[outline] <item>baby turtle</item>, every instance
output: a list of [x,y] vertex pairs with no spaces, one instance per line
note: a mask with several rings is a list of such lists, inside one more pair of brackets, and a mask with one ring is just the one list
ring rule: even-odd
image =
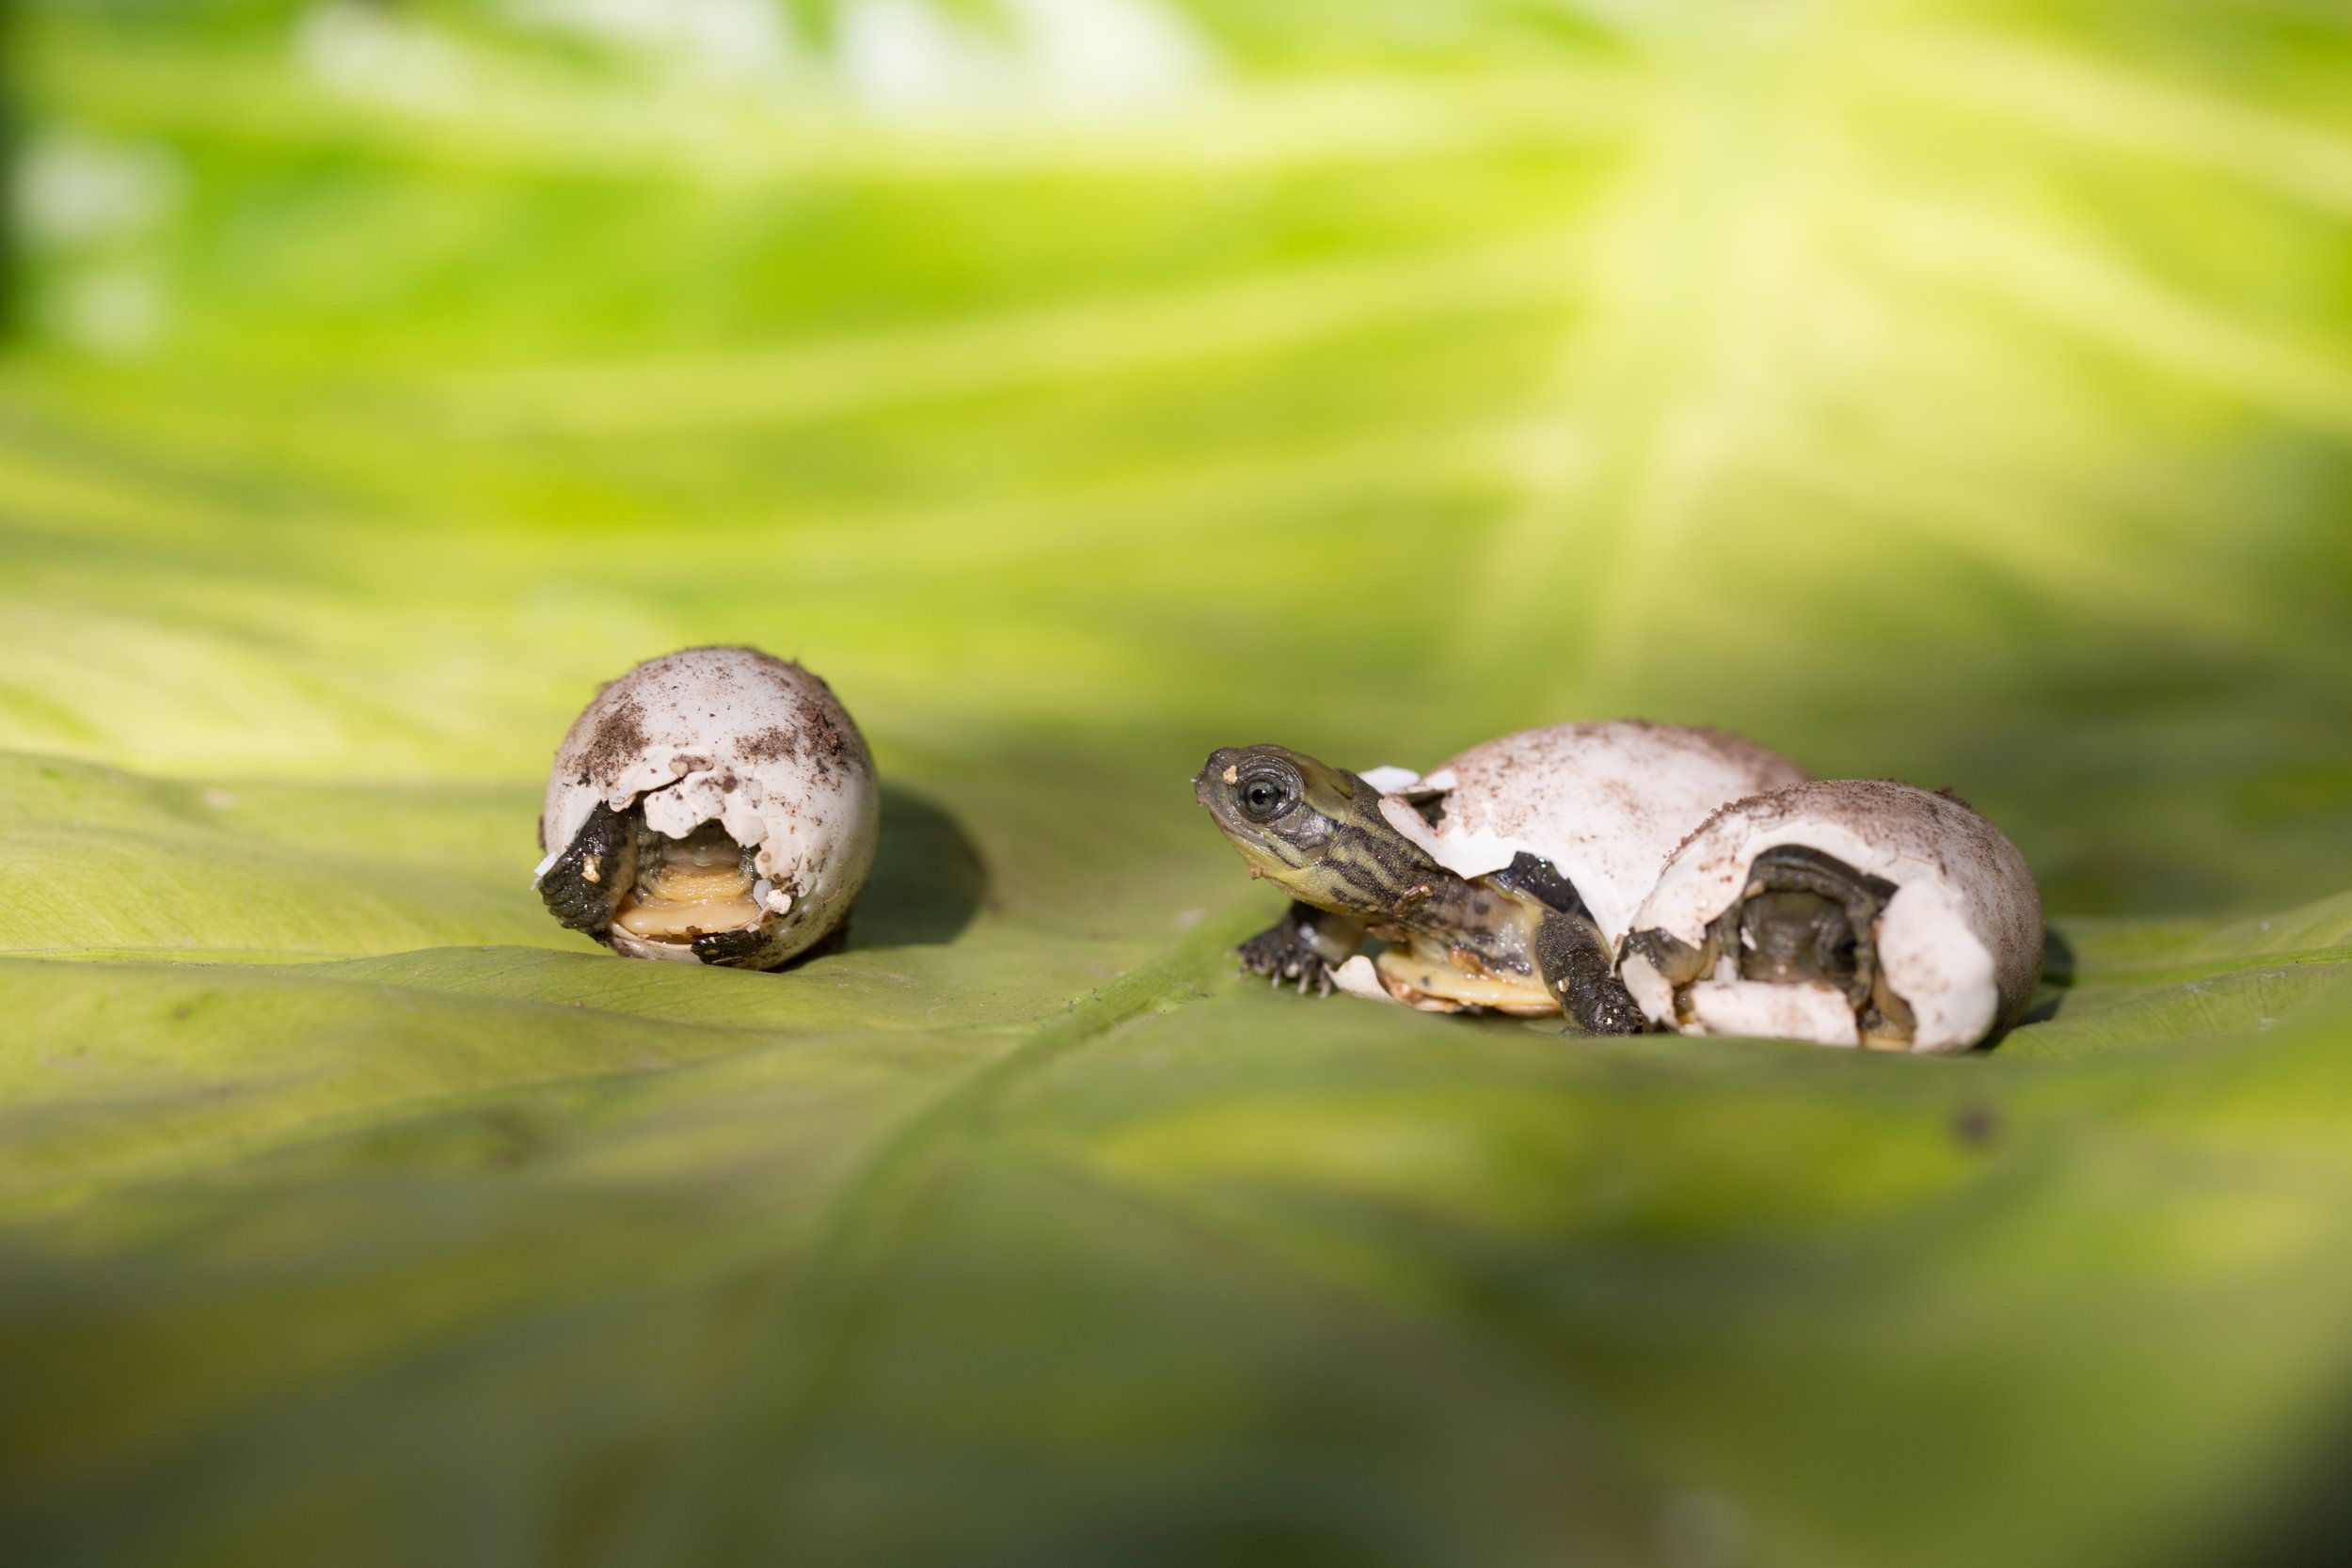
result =
[[555,919],[628,957],[768,971],[839,939],[876,855],[881,800],[872,759],[853,721],[823,680],[800,665],[747,647],[687,649],[645,661],[602,689],[572,725],[554,758],[540,819],[541,861],[533,883]]
[[[1284,918],[1237,949],[1246,970],[1327,992],[1334,988],[1440,1012],[1473,1007],[1531,1016],[1560,1012],[1593,1034],[1636,1033],[1646,1022],[1613,973],[1612,958],[1628,921],[1672,848],[1724,801],[1804,780],[1805,770],[1765,748],[1724,732],[1629,721],[1528,730],[1477,746],[1423,777],[1392,768],[1358,775],[1272,744],[1216,751],[1195,781],[1196,796],[1256,876],[1273,879],[1295,900]],[[1367,936],[1393,943],[1375,963],[1356,953]]]
[[1979,814],[1953,797],[1890,781],[1820,781],[1725,805],[1675,852],[1622,943],[1623,979],[1648,1017],[1686,1033],[1782,1037],[1915,1053],[1963,1051],[2021,1016],[2038,983],[2044,936],[2036,881],[2016,847]]

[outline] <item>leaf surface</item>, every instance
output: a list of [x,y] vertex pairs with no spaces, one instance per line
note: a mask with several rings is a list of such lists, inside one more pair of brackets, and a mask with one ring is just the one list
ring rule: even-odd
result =
[[[1053,6],[900,6],[955,42],[920,114],[857,73],[858,7],[797,6],[785,75],[595,35],[589,6],[34,6],[21,45],[30,165],[20,331],[0,379],[0,1559],[46,1563],[548,1561],[2120,1564],[2260,1553],[2324,1496],[2352,1377],[2352,687],[2351,40],[2310,7],[1940,4],[1904,8],[1147,5],[1162,53],[1112,114],[1028,31]],[[1224,951],[1275,914],[1188,798],[1212,747],[1277,738],[1349,765],[1427,765],[1511,727],[1634,711],[1756,733],[1822,772],[1957,785],[2026,849],[2056,919],[2032,1020],[1990,1053],[1918,1061],[1740,1040],[1570,1041],[1550,1025],[1427,1018],[1240,980]],[[857,713],[886,780],[884,850],[847,950],[776,977],[617,960],[552,926],[529,887],[543,767],[595,683],[668,647],[727,640],[808,659]]]

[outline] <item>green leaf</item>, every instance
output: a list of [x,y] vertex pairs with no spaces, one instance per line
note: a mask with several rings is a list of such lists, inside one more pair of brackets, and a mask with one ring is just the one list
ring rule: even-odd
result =
[[[33,7],[22,34],[21,304],[0,398],[0,1560],[50,1563],[1198,1561],[2115,1564],[2274,1554],[2328,1510],[2352,1370],[2352,39],[2311,7],[1924,5],[1920,8],[1140,5],[1183,69],[1106,106],[1037,41],[1038,5],[916,7],[958,62],[911,114],[845,54],[874,8],[798,4],[784,55],[598,35],[612,8],[130,4]],[[1956,785],[2026,849],[2056,919],[2032,1018],[1989,1053],[1922,1061],[1744,1040],[1568,1040],[1554,1024],[1438,1019],[1245,983],[1224,952],[1277,911],[1199,816],[1185,782],[1213,746],[1278,738],[1349,764],[1429,763],[1509,727],[1626,712],[1734,725],[1828,772]],[[857,713],[885,778],[884,849],[846,950],[776,976],[622,961],[553,927],[530,888],[542,769],[595,683],[668,647],[726,640],[805,657]]]

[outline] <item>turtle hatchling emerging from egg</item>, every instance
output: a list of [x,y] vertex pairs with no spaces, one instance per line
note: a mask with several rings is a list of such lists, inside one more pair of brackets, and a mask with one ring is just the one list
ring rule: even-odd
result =
[[1622,950],[1622,979],[1649,1018],[1686,1033],[1770,1037],[1921,1053],[1962,1051],[2019,1018],[2040,978],[2043,919],[2035,879],[2014,846],[1977,812],[1952,797],[1888,781],[1818,781],[1727,804],[1677,850],[1635,916]]
[[851,907],[873,865],[881,801],[873,763],[857,727],[823,680],[801,666],[745,647],[704,647],[649,659],[605,688],[573,723],[555,757],[540,821],[541,862],[534,885],[555,918],[628,956],[769,971],[845,932]]
[[[1237,950],[1248,971],[1441,1012],[1474,1006],[1527,1016],[1561,1012],[1591,1034],[1638,1033],[1647,1021],[1614,974],[1612,957],[1631,915],[1673,847],[1724,801],[1807,779],[1805,770],[1765,748],[1724,732],[1629,721],[1522,731],[1475,747],[1424,776],[1386,768],[1359,776],[1274,745],[1216,751],[1195,781],[1196,796],[1253,871],[1281,886],[1295,901],[1281,921]],[[1368,935],[1393,943],[1375,963],[1355,952]]]

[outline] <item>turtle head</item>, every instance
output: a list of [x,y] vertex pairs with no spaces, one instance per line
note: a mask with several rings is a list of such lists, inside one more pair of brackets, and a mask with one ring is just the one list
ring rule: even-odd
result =
[[1252,870],[1311,907],[1374,917],[1387,912],[1426,857],[1384,819],[1378,808],[1379,792],[1356,775],[1277,745],[1259,745],[1216,751],[1194,781],[1195,795]]

